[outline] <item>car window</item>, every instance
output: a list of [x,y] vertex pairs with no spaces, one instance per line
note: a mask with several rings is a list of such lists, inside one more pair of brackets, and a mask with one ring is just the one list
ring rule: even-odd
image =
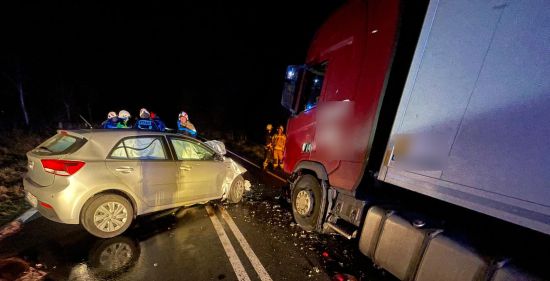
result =
[[73,152],[79,149],[86,141],[83,139],[77,138],[73,136],[61,133],[59,133],[49,139],[34,150],[35,153],[45,155],[52,155],[63,154]]
[[215,153],[209,150],[205,147],[197,143],[188,140],[172,138],[171,142],[178,160],[210,160],[214,159]]
[[166,153],[161,140],[159,137],[137,137],[133,138],[127,138],[118,143],[112,151],[110,157],[116,159],[150,160],[163,160],[167,159]]

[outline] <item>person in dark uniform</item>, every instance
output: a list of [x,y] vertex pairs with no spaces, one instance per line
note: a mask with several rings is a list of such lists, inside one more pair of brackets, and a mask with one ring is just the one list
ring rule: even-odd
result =
[[264,156],[263,169],[266,170],[270,162],[272,162],[273,158],[273,152],[272,139],[273,135],[272,130],[273,127],[272,124],[267,124],[265,134],[265,145],[264,150],[265,148]]

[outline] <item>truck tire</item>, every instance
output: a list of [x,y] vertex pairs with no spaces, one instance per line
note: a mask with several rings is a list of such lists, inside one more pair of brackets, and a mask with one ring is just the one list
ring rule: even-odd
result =
[[134,211],[129,201],[125,198],[119,195],[111,194],[102,194],[91,199],[84,206],[81,216],[81,224],[89,233],[97,237],[104,238],[109,238],[117,236],[121,234],[128,229],[132,222],[134,215]]
[[292,190],[291,198],[293,215],[295,220],[300,227],[307,231],[317,230],[320,216],[323,213],[321,209],[322,205],[322,190],[318,179],[312,175],[306,174],[301,176],[298,179]]
[[228,196],[228,201],[231,203],[237,203],[241,201],[244,193],[245,188],[244,184],[245,184],[244,178],[240,175],[234,179],[229,191]]

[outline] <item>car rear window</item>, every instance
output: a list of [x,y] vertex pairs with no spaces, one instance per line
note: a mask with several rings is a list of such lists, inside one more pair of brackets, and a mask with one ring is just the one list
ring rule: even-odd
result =
[[35,153],[43,155],[52,155],[65,154],[73,152],[79,149],[86,141],[85,139],[79,138],[63,133],[59,133],[46,141],[34,150]]

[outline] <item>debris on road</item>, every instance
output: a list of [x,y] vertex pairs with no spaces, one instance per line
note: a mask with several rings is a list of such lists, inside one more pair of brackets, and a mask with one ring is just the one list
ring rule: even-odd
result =
[[22,227],[22,223],[20,221],[16,220],[9,223],[0,229],[0,241],[19,232],[20,231]]
[[[227,208],[243,211],[244,222],[254,225],[260,225],[268,227],[272,238],[285,245],[293,246],[304,256],[313,261],[311,269],[306,270],[305,275],[309,279],[316,279],[316,274],[326,273],[329,277],[334,276],[333,280],[385,280],[373,266],[371,261],[360,253],[353,242],[341,239],[338,235],[323,235],[313,232],[308,232],[301,229],[293,218],[291,205],[282,201],[280,190],[264,184],[255,184],[250,192],[246,193],[240,207],[231,206]],[[369,272],[369,279],[365,278]]]
[[11,257],[13,258],[0,259],[0,280],[7,280],[30,281],[37,281],[44,280],[46,276],[46,272],[41,271],[35,268],[30,266],[27,262],[19,258]]

